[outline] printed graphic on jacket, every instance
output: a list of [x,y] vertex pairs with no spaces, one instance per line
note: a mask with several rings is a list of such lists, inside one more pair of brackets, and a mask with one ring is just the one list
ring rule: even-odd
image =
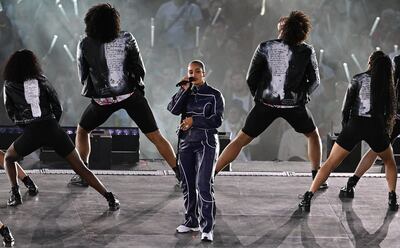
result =
[[270,87],[265,90],[264,94],[270,95],[272,99],[277,99],[275,100],[281,101],[285,98],[284,89],[287,73],[289,66],[289,62],[292,56],[292,52],[289,48],[289,46],[281,42],[275,42],[268,46],[267,47],[267,54],[268,66],[272,77]]
[[370,101],[371,97],[370,90],[371,79],[369,75],[367,74],[363,74],[357,79],[360,83],[360,89],[359,94],[360,104],[359,111],[358,115],[360,116],[371,117],[370,111],[371,109],[371,105]]
[[38,80],[34,79],[30,80],[28,80],[24,82],[24,95],[27,103],[30,104],[31,108],[32,116],[35,117],[40,117],[42,113],[41,113],[39,96],[40,98],[40,92]]
[[111,87],[116,87],[120,86],[120,84],[124,83],[124,74],[123,70],[124,66],[123,67],[124,60],[126,56],[125,45],[126,47],[126,42],[124,37],[119,37],[113,41],[105,44],[105,56],[109,73],[108,79]]

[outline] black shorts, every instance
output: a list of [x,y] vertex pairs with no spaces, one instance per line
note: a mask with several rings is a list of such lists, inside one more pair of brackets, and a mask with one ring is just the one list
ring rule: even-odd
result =
[[284,119],[294,128],[296,132],[305,134],[313,131],[317,128],[314,123],[312,115],[308,109],[304,106],[300,106],[292,108],[280,108],[270,107],[265,105],[261,103],[257,103],[250,112],[246,120],[245,126],[242,130],[244,133],[254,138],[260,135],[273,121],[279,117]]
[[14,147],[18,155],[22,157],[26,156],[43,146],[53,147],[57,154],[64,158],[73,151],[75,147],[73,143],[69,137],[65,132],[59,125],[55,119],[51,119],[32,123],[24,127],[24,131],[22,135],[17,138],[14,142]]
[[149,133],[158,130],[158,128],[154,116],[150,107],[146,99],[142,94],[136,92],[128,98],[120,102],[114,104],[108,105],[100,105],[92,100],[85,110],[80,120],[79,125],[84,129],[89,132],[103,124],[113,113],[121,109],[125,109],[128,114],[137,125],[144,134]]
[[397,137],[398,136],[400,135],[400,120],[396,119],[395,122],[395,124],[392,131],[390,138],[390,141],[392,144]]
[[390,139],[388,135],[385,130],[385,125],[383,121],[377,119],[366,117],[352,117],[348,122],[343,128],[337,139],[336,143],[346,150],[351,151],[360,141],[364,140],[371,148],[374,152],[378,153],[382,152],[387,149],[390,144]]

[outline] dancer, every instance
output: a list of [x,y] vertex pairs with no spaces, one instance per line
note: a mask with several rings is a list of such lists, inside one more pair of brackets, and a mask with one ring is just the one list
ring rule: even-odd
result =
[[[16,163],[16,165],[18,177],[24,184],[28,190],[28,194],[31,196],[36,196],[39,192],[38,188],[29,175],[28,176],[19,163]],[[0,150],[0,161],[2,161],[3,163],[0,162],[0,166],[4,168],[5,170],[4,164],[4,158],[5,154],[4,152]],[[10,198],[7,203],[7,205],[12,206],[16,204],[16,203],[13,198]]]
[[[320,80],[316,56],[313,47],[304,43],[311,29],[311,22],[307,15],[299,11],[292,11],[289,16],[280,18],[278,25],[279,38],[261,43],[255,51],[247,76],[247,82],[255,101],[255,105],[248,116],[244,127],[230,144],[224,150],[218,159],[216,167],[217,173],[237,157],[241,149],[262,133],[275,119],[282,117],[298,132],[304,134],[308,140],[308,156],[311,162],[312,176],[314,178],[320,166],[322,151],[320,137],[311,114],[305,105],[309,100],[309,95],[318,87]],[[325,181],[320,188],[327,188],[328,186]]]
[[[78,46],[77,57],[80,82],[83,84],[82,95],[92,99],[82,116],[77,127],[76,138],[77,151],[87,166],[90,153],[90,141],[89,136],[90,132],[102,124],[115,112],[124,108],[141,130],[154,145],[175,173],[179,181],[179,170],[176,164],[176,158],[172,146],[162,135],[159,131],[151,109],[144,95],[144,84],[145,68],[135,39],[130,32],[120,31],[120,19],[119,12],[109,4],[101,4],[91,7],[85,16],[86,32],[87,37],[83,38]],[[70,180],[71,185],[87,186],[87,182],[77,175]]]
[[[364,174],[374,163],[378,155],[374,151],[369,149],[363,157],[359,163],[353,176],[348,179],[346,186],[342,187],[339,194],[339,197],[348,198],[354,198],[354,190],[359,180]],[[397,96],[397,100],[399,100],[400,92],[399,82],[400,78],[400,54],[394,58],[395,69],[394,76],[394,80]],[[393,143],[396,138],[400,133],[400,106],[397,101],[397,112],[395,118],[395,124],[392,132],[390,136],[390,142]]]
[[398,209],[397,197],[396,194],[397,170],[389,137],[394,124],[394,120],[396,100],[393,83],[392,64],[390,58],[381,51],[375,51],[369,58],[369,69],[365,72],[354,76],[345,97],[342,113],[343,117],[342,124],[343,128],[337,139],[328,158],[320,169],[309,190],[304,194],[304,198],[298,206],[306,211],[310,211],[311,199],[321,183],[325,181],[329,175],[343,160],[357,144],[362,140],[366,141],[371,148],[384,162],[387,182],[389,190],[389,209],[395,211]]
[[9,228],[0,221],[0,233],[3,238],[3,245],[6,247],[12,247],[14,245],[15,241],[13,236]]
[[13,142],[6,152],[4,160],[7,173],[12,187],[10,201],[12,206],[22,204],[22,200],[17,181],[17,176],[16,161],[43,146],[48,146],[53,147],[55,151],[69,163],[73,170],[86,180],[91,186],[107,199],[109,205],[109,209],[113,211],[119,209],[119,202],[112,193],[107,191],[103,185],[93,173],[85,167],[74,146],[68,135],[62,130],[58,123],[62,113],[62,109],[59,100],[55,91],[43,74],[37,59],[33,52],[29,50],[21,50],[12,54],[5,67],[4,74],[4,93],[6,110],[11,120],[17,125],[24,129],[23,133]]
[[171,101],[168,105],[168,110],[175,115],[181,115],[181,122],[179,128],[179,141],[178,162],[182,177],[182,189],[184,197],[185,217],[184,223],[176,228],[178,233],[183,233],[200,230],[202,232],[201,241],[213,241],[213,233],[215,222],[216,209],[214,195],[214,178],[215,164],[219,149],[219,144],[217,134],[217,128],[221,126],[224,107],[224,99],[220,92],[206,83],[205,78],[205,64],[197,59],[189,63],[187,74],[179,84],[181,89],[173,96]]

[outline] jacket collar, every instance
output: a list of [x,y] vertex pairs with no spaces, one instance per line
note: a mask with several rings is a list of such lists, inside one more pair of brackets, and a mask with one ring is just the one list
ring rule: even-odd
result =
[[195,93],[200,93],[204,92],[208,85],[207,82],[203,82],[205,83],[198,87],[197,86],[193,86],[192,91]]

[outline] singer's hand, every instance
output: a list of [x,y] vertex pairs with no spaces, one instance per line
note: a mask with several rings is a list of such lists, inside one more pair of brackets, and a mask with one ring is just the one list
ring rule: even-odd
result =
[[185,91],[188,90],[189,86],[190,87],[189,77],[188,76],[184,76],[182,80],[180,81],[182,82],[186,82],[188,83],[181,84],[181,88],[185,90]]
[[182,122],[180,125],[180,129],[184,131],[185,131],[191,128],[193,124],[193,118],[191,117],[186,117]]

